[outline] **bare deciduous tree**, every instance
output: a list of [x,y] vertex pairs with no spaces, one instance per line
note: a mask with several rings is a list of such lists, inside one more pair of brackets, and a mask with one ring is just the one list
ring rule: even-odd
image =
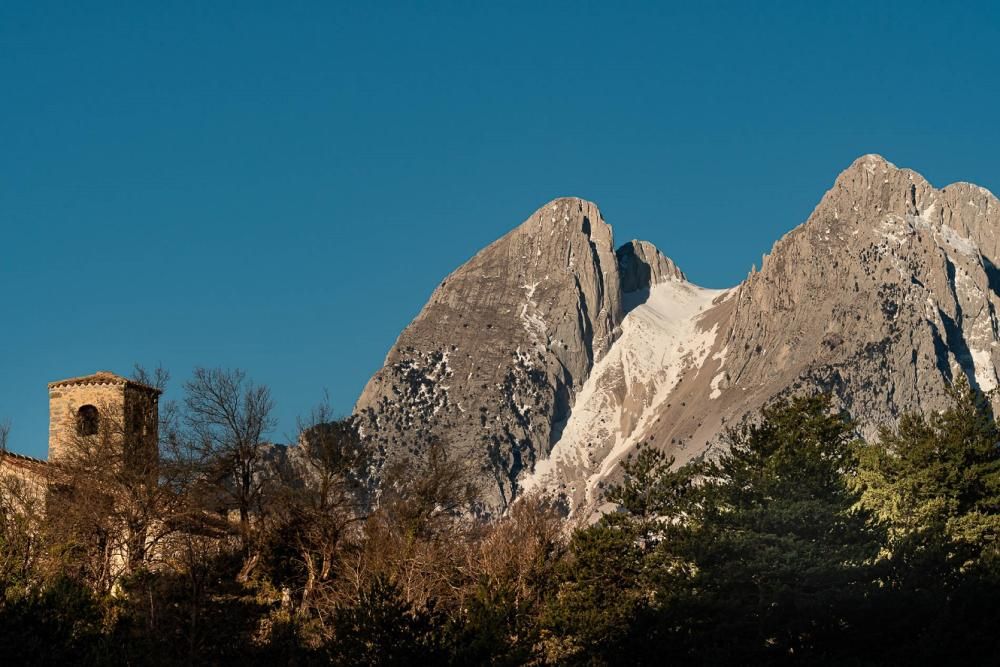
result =
[[295,552],[296,570],[289,579],[301,589],[288,591],[297,597],[301,610],[310,607],[318,593],[327,594],[344,542],[359,535],[359,525],[366,517],[368,451],[349,420],[335,420],[328,402],[324,403],[312,411],[308,420],[300,421],[299,447],[291,456],[285,479],[281,483],[270,539],[275,542],[281,541]]
[[473,510],[477,501],[477,470],[472,461],[451,457],[446,443],[434,441],[410,461],[393,465],[386,471],[377,508],[366,521],[364,535],[358,549],[344,557],[340,596],[356,601],[370,583],[380,577],[393,581],[408,601],[418,605],[451,597],[463,578],[458,566],[464,559],[464,543],[476,528]]
[[0,421],[0,586],[18,586],[26,589],[32,585],[37,563],[42,553],[39,528],[44,509],[44,496],[41,481],[31,472],[24,473],[20,466],[35,467],[31,462],[4,460],[7,451],[10,428],[10,421]]
[[133,368],[132,379],[136,382],[161,391],[165,390],[170,378],[170,372],[161,365],[157,365],[154,369],[150,370],[137,363]]
[[515,503],[507,515],[491,523],[484,525],[480,536],[468,542],[467,561],[463,567],[470,580],[477,582],[488,591],[507,595],[513,611],[517,616],[526,617],[537,611],[543,602],[542,595],[548,583],[556,580],[555,569],[565,550],[564,521],[551,506],[541,498],[527,495]]
[[241,370],[196,368],[192,378],[185,385],[185,420],[191,434],[193,446],[198,453],[204,478],[221,496],[219,500],[228,499],[239,513],[241,545],[245,555],[249,555],[251,538],[251,515],[262,510],[261,502],[269,480],[261,448],[264,436],[274,427],[273,406],[270,390],[265,386],[256,384]]

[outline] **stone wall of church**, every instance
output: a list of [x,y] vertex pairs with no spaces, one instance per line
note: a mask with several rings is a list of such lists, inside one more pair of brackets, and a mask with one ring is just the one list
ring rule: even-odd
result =
[[82,407],[91,405],[97,408],[102,424],[98,435],[104,437],[116,427],[106,428],[110,425],[120,425],[124,423],[125,384],[96,384],[62,385],[51,387],[49,392],[50,410],[48,461],[57,461],[68,453],[74,442],[78,442],[81,436],[78,431],[78,418]]

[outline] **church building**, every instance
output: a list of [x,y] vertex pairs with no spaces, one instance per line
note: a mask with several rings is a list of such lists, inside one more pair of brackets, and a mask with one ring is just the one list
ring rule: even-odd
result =
[[99,371],[91,375],[60,380],[49,384],[49,418],[48,461],[8,451],[0,452],[0,477],[14,476],[41,490],[50,474],[49,466],[73,455],[75,448],[83,444],[111,447],[127,447],[123,461],[155,462],[158,452],[158,402],[162,391],[107,371]]

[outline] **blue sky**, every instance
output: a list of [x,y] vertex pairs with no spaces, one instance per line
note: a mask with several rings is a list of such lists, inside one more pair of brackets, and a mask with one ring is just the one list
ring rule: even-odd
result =
[[274,391],[280,421],[275,440],[293,436],[296,420],[328,392],[334,408],[345,415],[395,339],[445,275],[555,196],[574,195],[597,201],[620,242],[636,237],[651,240],[700,284],[719,288],[739,282],[779,236],[804,220],[838,173],[860,154],[877,152],[941,185],[964,179],[1000,192],[1000,11],[995,3],[848,2],[526,3],[50,3],[7,0],[0,5],[0,413],[13,422],[12,449],[43,457],[47,446],[47,381],[104,369],[127,373],[134,362],[169,367],[174,377],[169,400],[195,365],[240,367]]

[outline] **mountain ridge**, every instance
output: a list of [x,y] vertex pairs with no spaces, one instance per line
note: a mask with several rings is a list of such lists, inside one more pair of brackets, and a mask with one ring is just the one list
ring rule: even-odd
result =
[[[599,488],[614,477],[618,462],[642,443],[662,449],[681,462],[712,452],[720,433],[780,394],[822,390],[870,428],[890,422],[905,409],[936,409],[958,373],[987,391],[997,386],[1000,273],[993,262],[1000,252],[1000,202],[986,189],[962,182],[936,189],[916,171],[899,168],[877,154],[862,155],[838,175],[806,220],[778,239],[756,269],[733,288],[712,291],[691,284],[672,260],[646,241],[631,241],[615,248],[613,232],[595,204],[578,198],[554,199],[448,276],[390,351],[385,364],[359,398],[356,414],[364,435],[379,443],[386,459],[420,453],[412,444],[422,437],[445,440],[455,455],[482,464],[488,507],[501,510],[528,488],[555,497],[570,511],[591,511],[599,505]],[[463,355],[464,384],[447,362]]]

